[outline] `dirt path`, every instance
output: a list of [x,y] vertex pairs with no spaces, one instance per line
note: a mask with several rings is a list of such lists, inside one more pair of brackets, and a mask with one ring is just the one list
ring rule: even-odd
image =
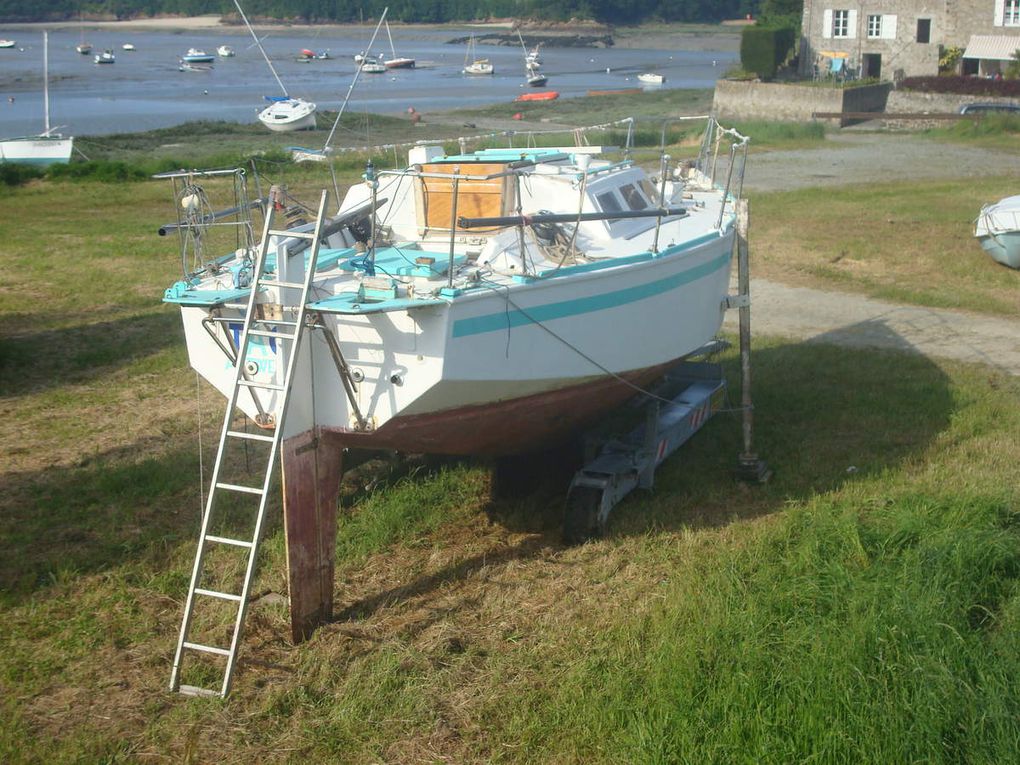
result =
[[[752,320],[755,333],[858,347],[880,347],[914,351],[925,355],[986,364],[1013,375],[1020,375],[1020,321],[955,310],[927,308],[887,302],[853,294],[790,286],[758,278],[752,278]],[[825,148],[777,152],[753,156],[744,188],[754,191],[781,190],[885,181],[900,177],[933,179],[1015,172],[1020,176],[1020,155],[961,145],[944,144],[905,135],[848,133],[834,134]],[[729,312],[726,327],[736,332],[736,312]],[[1020,301],[1020,272],[1017,273],[1017,297]]]
[[[1013,375],[1020,375],[1020,321],[953,310],[926,308],[886,302],[858,295],[789,286],[761,279],[752,279],[752,324],[754,332],[854,347],[875,347],[913,351],[929,356],[986,364]],[[726,320],[727,330],[737,332],[737,315],[731,311]]]
[[886,182],[898,179],[931,180],[1015,173],[1020,177],[1020,155],[960,144],[945,143],[906,134],[844,132],[830,135],[823,147],[755,154],[749,159],[744,189],[750,191],[781,191],[812,187],[835,187],[873,182]]

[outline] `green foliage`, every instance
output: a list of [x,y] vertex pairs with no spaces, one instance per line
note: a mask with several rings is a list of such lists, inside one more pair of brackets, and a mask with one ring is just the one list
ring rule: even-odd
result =
[[104,182],[111,182],[146,179],[148,175],[141,167],[121,161],[90,161],[74,163],[52,165],[49,169],[47,175],[54,180],[71,179],[78,180],[86,179]]
[[755,25],[744,29],[741,38],[741,64],[744,70],[754,72],[763,80],[773,79],[780,64],[784,62],[793,48],[795,40],[795,30],[790,26],[768,27]]
[[955,73],[958,65],[964,53],[964,49],[959,46],[950,46],[942,51],[939,59],[938,66],[939,72]]
[[[396,21],[419,23],[438,23],[489,18],[533,18],[565,21],[572,18],[591,19],[607,23],[631,24],[653,19],[683,22],[713,22],[758,13],[761,0],[470,0],[405,0],[396,4],[389,0],[366,0],[362,2],[340,2],[336,0],[246,0],[244,7],[249,17],[325,22],[355,22],[379,17],[384,7],[389,6],[389,18]],[[96,17],[126,19],[158,15],[193,16],[207,14],[237,15],[231,0],[96,0],[80,3],[70,0],[52,0],[44,4],[27,4],[20,0],[0,0],[0,20],[22,21],[71,20],[83,13],[86,19]],[[785,7],[788,0],[773,0],[774,4]]]
[[799,31],[802,21],[804,0],[762,0],[759,23],[765,26],[789,26]]
[[1020,48],[1014,52],[1012,59],[1007,64],[1003,75],[1008,79],[1020,79]]
[[40,167],[29,165],[6,162],[0,162],[0,185],[7,186],[17,186],[22,185],[30,180],[39,178],[44,175],[45,170]]

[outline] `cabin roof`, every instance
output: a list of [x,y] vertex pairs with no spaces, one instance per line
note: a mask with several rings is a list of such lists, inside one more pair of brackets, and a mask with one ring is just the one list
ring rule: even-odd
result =
[[529,161],[534,163],[560,161],[570,159],[570,155],[558,149],[524,149],[500,148],[498,149],[486,149],[467,154],[449,155],[431,160],[432,163],[440,164],[457,163],[463,164],[472,163],[507,163],[519,161]]

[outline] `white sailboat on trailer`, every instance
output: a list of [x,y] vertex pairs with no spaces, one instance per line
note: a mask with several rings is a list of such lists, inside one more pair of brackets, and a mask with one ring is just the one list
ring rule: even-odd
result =
[[[438,145],[415,146],[404,169],[376,172],[369,162],[362,183],[351,187],[335,215],[327,216],[324,190],[316,222],[274,231],[271,212],[283,200],[269,198],[261,245],[249,244],[192,271],[166,291],[164,301],[180,308],[191,366],[229,399],[171,680],[171,689],[197,695],[226,695],[230,687],[276,453],[281,453],[290,581],[332,589],[332,541],[320,536],[334,527],[343,449],[360,448],[451,454],[506,456],[556,442],[649,385],[671,365],[706,345],[719,330],[726,307],[747,138],[710,120],[696,166],[672,169],[663,154],[656,183],[632,160],[603,158],[601,147],[489,149],[446,156]],[[243,550],[248,569],[241,593],[213,592],[202,583],[203,555],[207,545]],[[217,493],[257,495],[259,503],[251,538],[224,538],[212,526]],[[192,617],[199,602],[233,601],[238,609],[228,649],[193,636]],[[224,452],[260,442],[270,445],[261,487],[234,483],[220,474]],[[227,665],[218,689],[188,685],[183,657],[194,652],[224,656]],[[323,616],[321,598],[313,603],[291,590],[292,631],[298,638]],[[264,429],[260,433],[239,429],[235,421],[241,411]],[[191,192],[180,192],[178,211]]]
[[274,132],[291,132],[308,129],[314,129],[316,125],[316,104],[301,98],[290,97],[258,37],[249,22],[238,0],[234,0],[234,4],[284,95],[265,98],[271,104],[259,112],[258,119],[265,127]]
[[69,162],[73,147],[73,137],[64,137],[53,132],[57,129],[50,126],[48,79],[48,32],[43,31],[44,66],[43,74],[44,130],[40,135],[5,139],[0,139],[0,162],[43,165]]

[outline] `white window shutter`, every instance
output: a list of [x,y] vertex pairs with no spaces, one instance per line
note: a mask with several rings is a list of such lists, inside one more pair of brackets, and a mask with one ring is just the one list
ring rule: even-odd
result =
[[857,26],[858,10],[849,10],[848,13],[847,38],[857,38]]
[[995,0],[994,17],[994,26],[1004,26],[1004,13],[1006,0]]
[[883,15],[882,20],[882,33],[881,37],[884,39],[896,39],[897,15]]
[[[831,38],[832,36],[833,13],[831,9],[826,9],[823,13],[823,25],[822,38]],[[1001,26],[1002,22],[1000,17],[999,25]]]

